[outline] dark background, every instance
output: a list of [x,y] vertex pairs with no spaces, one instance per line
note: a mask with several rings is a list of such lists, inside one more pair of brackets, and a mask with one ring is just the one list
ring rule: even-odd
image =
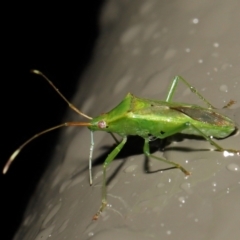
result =
[[[91,58],[95,42],[99,32],[98,19],[103,1],[98,0],[80,1],[77,5],[58,5],[52,6],[34,3],[32,6],[14,5],[2,10],[8,17],[2,24],[1,36],[2,42],[1,56],[2,60],[1,83],[1,121],[1,157],[0,162],[2,168],[9,157],[22,143],[35,134],[47,128],[61,123],[68,106],[49,85],[40,77],[30,73],[29,69],[36,69],[40,70],[49,77],[69,100],[73,96],[77,82]],[[58,133],[54,131],[34,141],[21,152],[7,174],[0,176],[1,202],[1,224],[1,239],[12,239],[22,221],[25,208],[37,184],[47,165],[57,139]]]

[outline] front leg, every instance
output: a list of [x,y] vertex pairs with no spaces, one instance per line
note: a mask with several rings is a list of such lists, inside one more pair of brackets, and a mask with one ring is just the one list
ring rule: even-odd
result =
[[103,211],[107,204],[107,194],[106,177],[106,170],[108,166],[114,159],[121,150],[125,144],[127,140],[127,136],[124,136],[122,140],[112,151],[108,156],[104,162],[103,167],[103,175],[102,192],[102,202],[100,207],[97,213],[93,216],[93,220],[97,220],[99,217],[102,211]]

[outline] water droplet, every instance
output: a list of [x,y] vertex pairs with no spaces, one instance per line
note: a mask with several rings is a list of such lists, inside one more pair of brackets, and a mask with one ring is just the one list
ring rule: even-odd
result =
[[200,221],[196,218],[193,220],[196,222]]
[[186,48],[185,51],[188,53],[191,51],[190,48]]
[[223,84],[220,86],[220,91],[224,92],[228,92],[228,86]]
[[238,172],[240,170],[239,165],[238,165],[234,163],[231,163],[227,165],[227,169],[234,172]]
[[185,198],[183,197],[179,197],[178,199],[181,203],[185,203]]
[[224,157],[234,156],[234,153],[228,152],[229,151],[224,151],[223,154]]
[[166,233],[168,234],[166,235],[171,235],[173,233],[169,230],[168,229]]
[[88,235],[90,237],[94,236],[94,233],[93,232],[89,232]]
[[132,165],[128,167],[124,170],[124,172],[129,173],[133,172],[138,166],[136,165]]
[[200,59],[199,58],[198,63],[203,63],[203,61],[204,60]]
[[198,24],[199,23],[199,19],[197,18],[193,18],[195,19],[192,19],[193,24]]
[[216,187],[217,185],[216,181],[215,183],[214,181],[212,184],[213,187]]
[[220,47],[219,46],[219,42],[218,44],[217,42],[212,45],[216,48]]

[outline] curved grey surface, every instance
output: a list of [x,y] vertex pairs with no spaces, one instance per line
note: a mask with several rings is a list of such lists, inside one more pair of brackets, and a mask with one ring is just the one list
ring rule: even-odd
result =
[[[185,239],[206,240],[240,239],[240,156],[224,157],[222,153],[206,150],[213,147],[204,140],[186,138],[170,143],[163,154],[166,158],[178,162],[191,171],[192,175],[187,178],[177,169],[149,174],[144,172],[145,157],[142,153],[126,155],[121,159],[115,160],[108,169],[107,176],[112,176],[108,186],[108,206],[97,221],[92,221],[92,217],[99,208],[101,200],[102,164],[95,162],[104,160],[114,143],[110,135],[103,132],[94,133],[95,141],[93,176],[93,186],[89,187],[88,172],[88,160],[90,141],[89,129],[68,128],[63,130],[52,164],[45,174],[34,197],[26,212],[25,219],[15,238],[28,240],[99,239]],[[91,116],[95,116],[113,109],[129,91],[142,98],[157,99],[163,100],[166,96],[169,84],[174,75],[181,75],[191,83],[215,106],[221,108],[231,99],[236,100],[236,104],[228,112],[240,126],[240,33],[239,29],[240,17],[239,13],[240,2],[236,0],[218,1],[177,0],[173,1],[110,0],[105,5],[100,19],[102,32],[95,50],[95,56],[85,75],[73,101],[83,112]],[[202,102],[181,84],[175,96],[175,101],[202,104]],[[222,146],[236,149],[240,148],[240,135],[236,135],[219,141]],[[149,164],[152,170],[161,169],[168,166],[151,158]],[[67,118],[75,120],[82,119],[71,112]],[[193,148],[193,151],[184,151],[185,147]],[[158,151],[153,154],[162,155]]]

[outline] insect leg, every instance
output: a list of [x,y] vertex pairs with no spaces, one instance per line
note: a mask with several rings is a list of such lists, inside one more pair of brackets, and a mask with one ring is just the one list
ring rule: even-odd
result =
[[91,141],[90,145],[89,160],[89,178],[90,186],[92,186],[92,158],[94,147],[93,131],[90,131]]
[[171,102],[173,97],[173,95],[176,89],[177,85],[180,79],[194,94],[195,94],[203,101],[207,104],[209,108],[215,109],[215,107],[210,104],[209,101],[206,100],[197,90],[197,89],[190,85],[185,79],[180,76],[175,76],[169,89],[169,90],[168,94],[166,98],[166,102]]
[[110,134],[116,143],[117,144],[119,144],[119,142],[115,135],[114,134],[110,132]]
[[107,203],[107,197],[106,174],[106,169],[107,167],[114,159],[121,150],[125,144],[127,140],[127,136],[124,136],[122,140],[113,150],[108,156],[104,162],[103,167],[103,176],[102,193],[102,201],[101,206],[97,213],[94,215],[93,220],[97,220],[99,216],[105,207],[106,207]]
[[170,161],[167,160],[159,157],[153,156],[155,155],[150,154],[149,147],[149,139],[147,138],[145,138],[144,146],[143,149],[144,153],[147,157],[151,157],[155,159],[166,163],[172,165],[177,168],[181,170],[185,175],[190,175],[190,172],[189,172],[180,165],[174,162]]
[[188,125],[194,129],[203,137],[212,145],[216,148],[217,151],[223,152],[225,151],[233,153],[238,153],[236,154],[240,155],[240,150],[228,149],[226,149],[217,144],[216,142],[211,139],[212,138],[203,133],[200,129],[193,125],[194,124],[189,123]]
[[207,140],[211,145],[215,146],[216,150],[222,152],[227,151],[233,153],[238,153],[236,154],[240,155],[240,150],[228,149],[226,149],[217,144],[216,142],[211,139],[211,137],[210,137],[205,134],[198,128],[194,125],[189,122],[187,122],[182,125],[178,127],[173,129],[170,131],[166,132],[160,136],[157,136],[161,139],[171,136],[177,133],[181,133],[184,129],[191,128],[198,132],[200,136],[201,136]]
[[223,108],[229,108],[236,103],[234,100],[230,100],[226,105],[221,108],[225,109]]

